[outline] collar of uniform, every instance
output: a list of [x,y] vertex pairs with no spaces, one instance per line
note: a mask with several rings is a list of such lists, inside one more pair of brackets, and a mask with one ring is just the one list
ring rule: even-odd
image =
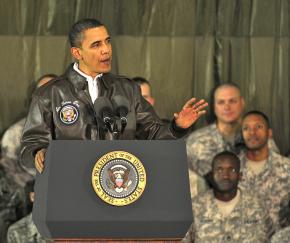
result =
[[220,220],[225,220],[231,218],[239,217],[241,215],[239,214],[242,201],[242,189],[241,191],[239,187],[238,189],[240,193],[240,197],[238,202],[231,213],[226,217],[223,217],[223,216],[219,210],[218,207],[215,196],[214,197],[214,192],[213,190],[209,190],[211,191],[210,196],[211,203],[213,206],[213,213],[216,214],[216,218]]
[[258,180],[259,180],[263,177],[267,176],[273,169],[273,153],[270,149],[269,152],[269,153],[265,167],[262,172],[258,175],[256,175],[253,173],[251,171],[248,167],[246,161],[247,163],[247,157],[245,152],[243,151],[241,152],[239,156],[241,161],[241,171],[243,175],[242,179],[243,178],[249,177],[250,178],[254,178]]

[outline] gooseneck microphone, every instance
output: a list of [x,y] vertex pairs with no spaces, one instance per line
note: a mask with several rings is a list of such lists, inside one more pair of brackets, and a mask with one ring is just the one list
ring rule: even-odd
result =
[[129,102],[125,97],[120,95],[117,95],[112,98],[112,99],[116,114],[119,118],[121,120],[121,124],[122,128],[121,127],[121,132],[122,134],[127,124],[127,117],[129,110]]
[[94,103],[94,108],[96,116],[101,119],[104,123],[107,129],[112,133],[112,126],[114,123],[114,115],[113,106],[110,100],[106,97],[102,96],[97,98]]

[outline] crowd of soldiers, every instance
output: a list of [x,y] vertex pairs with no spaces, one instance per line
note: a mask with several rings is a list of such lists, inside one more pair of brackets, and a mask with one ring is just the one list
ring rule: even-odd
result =
[[[268,117],[262,111],[252,110],[243,115],[245,103],[238,85],[231,83],[222,83],[212,91],[212,110],[215,116],[214,121],[207,126],[192,132],[186,139],[190,175],[196,175],[190,185],[195,188],[197,180],[203,180],[206,186],[192,194],[192,202],[194,221],[184,241],[187,242],[290,242],[289,226],[290,222],[289,202],[290,194],[290,159],[285,156],[281,155],[273,139],[273,134]],[[217,172],[216,163],[225,163],[233,155],[237,156],[236,168],[231,164],[231,172],[221,166]],[[229,187],[232,181],[237,181],[236,186]],[[233,153],[226,156],[222,153]],[[239,179],[235,177],[239,171]],[[223,198],[224,196],[230,194],[231,196]],[[219,197],[221,193],[223,197]]]
[[[289,208],[290,190],[290,159],[281,155],[279,150],[273,139],[272,131],[269,119],[263,112],[255,110],[250,111],[244,114],[245,102],[238,85],[231,83],[222,83],[212,91],[212,109],[216,119],[208,125],[189,134],[186,139],[189,172],[191,187],[193,215],[194,220],[183,241],[184,242],[290,242],[290,212]],[[0,180],[0,242],[47,242],[38,232],[32,220],[31,213],[34,195],[33,190],[35,171],[25,170],[19,163],[19,154],[21,133],[25,122],[25,117],[8,129],[4,134],[1,141]],[[40,80],[44,78],[49,80],[53,75],[44,75]],[[144,94],[144,98],[148,98],[148,94]],[[145,83],[150,89],[149,83]],[[143,81],[140,85],[144,85]]]
[[[25,117],[15,123],[6,130],[1,139],[0,177],[0,243],[44,243],[49,241],[42,238],[32,220],[32,208],[34,197],[34,184],[35,170],[28,170],[19,164],[22,131],[26,120]],[[32,94],[35,89],[43,85],[57,76],[54,74],[45,74],[29,87],[28,92],[28,100],[30,100]]]

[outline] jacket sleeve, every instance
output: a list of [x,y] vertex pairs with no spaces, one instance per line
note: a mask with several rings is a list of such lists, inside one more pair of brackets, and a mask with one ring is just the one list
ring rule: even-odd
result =
[[137,139],[145,139],[149,140],[158,139],[176,139],[181,138],[186,135],[189,129],[183,129],[177,127],[174,120],[170,122],[165,122],[161,120],[155,112],[152,106],[142,97],[139,85],[134,85],[134,91],[135,97],[134,95],[135,108],[137,115],[137,125],[136,129],[137,135]]
[[39,95],[34,95],[31,103],[30,108],[23,131],[21,142],[21,161],[20,159],[21,164],[25,169],[29,169],[34,168],[34,157],[37,151],[43,148],[47,148],[52,137],[53,124],[52,119],[52,113],[49,108],[49,102]]

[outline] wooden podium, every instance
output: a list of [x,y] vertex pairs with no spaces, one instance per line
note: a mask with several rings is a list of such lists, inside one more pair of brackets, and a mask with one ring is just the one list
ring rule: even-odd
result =
[[[32,216],[33,220],[42,236],[48,239],[52,239],[56,242],[167,242],[178,242],[184,237],[192,222],[192,213],[185,144],[182,140],[136,141],[119,140],[115,141],[88,141],[56,140],[51,142],[46,154],[44,173],[36,175],[35,192],[35,199]],[[124,206],[113,206],[101,200],[95,192],[92,185],[92,172],[96,162],[104,155],[113,151],[124,151],[134,155],[141,161],[146,171],[147,180],[145,189],[140,198],[131,204]]]

